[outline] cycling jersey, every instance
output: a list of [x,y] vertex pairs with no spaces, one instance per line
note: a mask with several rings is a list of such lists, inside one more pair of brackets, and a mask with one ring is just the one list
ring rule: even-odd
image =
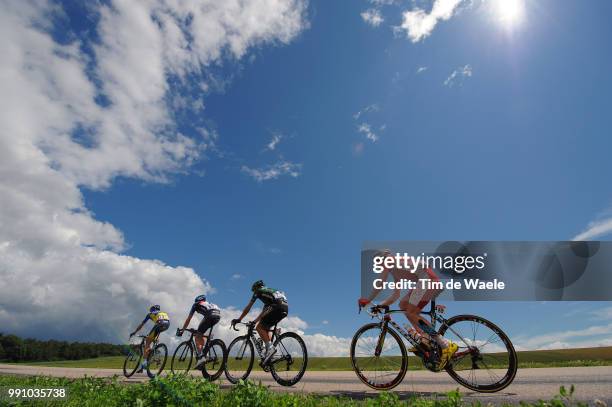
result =
[[266,306],[272,306],[276,305],[287,304],[287,299],[284,292],[271,288],[265,286],[255,290],[251,301],[255,301],[257,299],[261,300]]
[[169,321],[169,317],[167,313],[163,312],[159,311],[161,312],[147,314],[144,320],[143,319],[143,324],[147,322],[149,320],[153,321],[153,323],[157,324],[158,322],[165,321]]
[[220,308],[215,304],[205,301],[201,301],[193,304],[191,309],[190,314],[197,312],[202,315],[206,318],[216,315],[220,315]]

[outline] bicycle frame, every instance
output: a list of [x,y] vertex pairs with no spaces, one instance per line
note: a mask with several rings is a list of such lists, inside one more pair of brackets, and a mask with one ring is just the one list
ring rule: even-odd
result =
[[[257,339],[254,333],[255,328],[255,324],[245,324],[248,328],[246,336],[253,342]],[[276,324],[267,332],[272,332],[271,339],[271,343],[274,343],[275,339],[279,336],[279,331]],[[236,359],[241,360],[244,355],[247,346],[247,342],[245,341],[241,348],[239,352],[240,357]],[[263,358],[263,355],[260,350],[255,347],[260,358]]]
[[[212,332],[214,325],[213,325],[205,332],[207,333],[202,334],[201,333],[202,337],[206,339],[206,341],[202,350],[203,355],[204,353],[205,355],[208,350],[210,345],[210,343],[213,337]],[[200,334],[198,330],[188,328],[186,331],[190,332],[190,337],[188,340],[193,348],[193,349],[197,351],[197,345],[195,341],[195,336]]]
[[[387,307],[382,307],[383,313],[367,311],[373,318],[375,317],[382,320],[382,330],[375,352],[376,356],[379,356],[382,351],[382,348],[384,344],[384,338],[386,333],[389,328],[389,324],[411,344],[422,353],[425,355],[428,354],[428,350],[423,348],[420,342],[415,341],[404,328],[391,319],[391,314],[398,313],[405,314],[404,310],[399,309],[395,310],[391,310]],[[428,315],[433,329],[436,330],[437,322],[441,325],[447,325],[447,319],[438,314],[442,312],[436,304],[435,300],[431,300],[429,311],[421,311],[421,315]],[[473,347],[466,342],[461,335],[449,327],[450,331],[463,341],[467,348],[465,351],[455,353],[453,359],[461,357],[474,352]]]

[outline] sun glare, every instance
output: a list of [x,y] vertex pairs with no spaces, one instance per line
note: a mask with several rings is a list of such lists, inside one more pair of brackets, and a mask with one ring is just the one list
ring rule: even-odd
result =
[[492,0],[492,4],[494,13],[499,22],[508,28],[511,28],[521,23],[524,18],[525,8],[524,0]]

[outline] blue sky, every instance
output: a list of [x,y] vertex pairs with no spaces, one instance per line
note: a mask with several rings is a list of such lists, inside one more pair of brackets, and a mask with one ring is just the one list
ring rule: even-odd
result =
[[[356,300],[359,295],[359,250],[365,240],[568,240],[595,225],[607,224],[612,196],[609,186],[612,118],[609,114],[612,62],[609,45],[612,4],[604,2],[550,1],[526,1],[519,20],[502,23],[494,2],[459,2],[419,39],[411,38],[408,28],[401,29],[406,13],[420,8],[430,14],[434,2],[368,1],[341,2],[312,1],[307,5],[300,30],[260,44],[255,39],[241,55],[229,52],[198,72],[192,72],[176,87],[168,80],[164,98],[173,103],[202,101],[204,108],[170,109],[172,124],[186,136],[200,141],[205,132],[207,148],[187,165],[169,173],[163,183],[122,167],[103,178],[109,182],[77,181],[85,207],[96,221],[109,223],[124,235],[123,255],[189,267],[214,287],[213,300],[224,307],[242,307],[248,300],[250,283],[259,278],[287,293],[292,311],[309,325],[305,332],[349,337],[364,320],[356,315]],[[450,303],[450,313],[475,312],[489,317],[517,337],[609,325],[609,303],[494,303],[480,304]],[[80,53],[95,60],[83,71],[94,78],[103,50],[91,51],[100,37],[98,12],[80,9],[70,2],[60,5],[66,14],[49,31],[59,43],[81,39]],[[375,13],[384,20],[375,26],[362,17],[363,12]],[[566,343],[576,343],[585,338],[569,337]],[[609,228],[595,237],[606,238]]]
[[[129,254],[191,266],[217,288],[214,300],[225,306],[240,306],[247,300],[249,284],[259,277],[288,292],[293,310],[314,326],[327,319],[334,325],[327,333],[347,336],[356,327],[355,302],[359,292],[359,251],[362,241],[376,239],[445,239],[536,240],[571,238],[612,201],[612,191],[605,188],[612,168],[608,159],[612,118],[606,114],[612,62],[606,49],[611,30],[606,18],[612,10],[608,4],[551,3],[528,4],[528,21],[511,36],[473,9],[439,25],[427,40],[415,44],[384,27],[372,28],[359,17],[367,3],[313,2],[310,7],[310,28],[289,47],[258,49],[252,62],[226,68],[234,77],[223,92],[210,94],[204,114],[220,135],[218,146],[226,157],[211,156],[194,166],[206,174],[178,176],[168,185],[121,181],[105,192],[87,192],[88,206],[101,218],[121,227],[130,245]],[[241,165],[262,166],[281,158],[303,164],[301,175],[257,183],[240,171]],[[368,142],[358,131],[353,114],[374,103],[380,108],[363,116],[375,126],[387,125],[376,144]],[[518,314],[528,314],[532,304],[517,304],[517,318],[508,318],[503,311],[507,306],[486,305],[488,315],[519,333]],[[549,304],[551,324],[537,324],[543,330],[552,329],[575,304]],[[474,75],[450,89],[442,83],[459,66],[471,65]],[[263,151],[275,134],[283,135],[275,151]],[[468,306],[458,303],[451,306],[455,312],[471,309],[482,312],[482,305]],[[364,151],[357,157],[352,147],[364,142]],[[232,281],[232,274],[240,274],[245,278]],[[416,74],[421,65],[428,70]]]

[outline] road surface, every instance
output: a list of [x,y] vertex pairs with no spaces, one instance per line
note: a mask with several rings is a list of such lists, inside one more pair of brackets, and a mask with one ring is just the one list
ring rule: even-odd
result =
[[[403,383],[393,390],[403,399],[416,395],[433,398],[459,387],[466,401],[480,400],[485,403],[517,403],[521,401],[535,401],[539,399],[548,399],[557,394],[561,385],[568,387],[573,384],[576,386],[575,399],[593,402],[596,398],[612,406],[612,366],[597,367],[541,368],[519,370],[513,383],[501,392],[492,394],[483,394],[475,393],[459,386],[445,373],[436,374],[424,371],[409,371]],[[276,391],[306,392],[330,395],[340,395],[360,399],[376,396],[376,392],[363,385],[351,371],[307,371],[304,377],[295,387],[287,388],[277,385],[266,372],[252,372],[251,379],[258,381]],[[118,375],[122,377],[122,371],[116,369],[65,368],[6,364],[0,364],[0,374],[37,375],[57,376],[74,378],[86,376],[107,377]],[[147,380],[144,374],[136,374],[125,382],[137,382]],[[221,380],[222,387],[230,386],[226,380]]]

